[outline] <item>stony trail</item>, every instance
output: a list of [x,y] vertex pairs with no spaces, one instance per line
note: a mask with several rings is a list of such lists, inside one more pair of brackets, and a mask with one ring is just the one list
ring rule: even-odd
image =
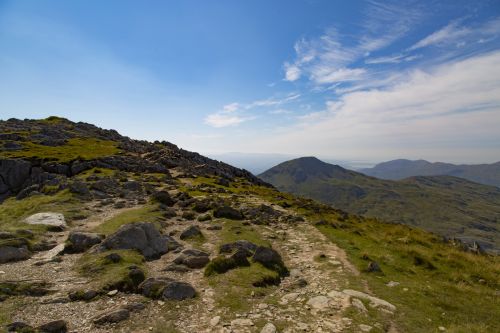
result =
[[[341,291],[349,284],[349,279],[359,278],[359,271],[348,261],[345,252],[331,242],[307,221],[296,223],[276,223],[266,226],[252,227],[281,254],[290,274],[266,296],[245,298],[239,301],[249,303],[249,311],[234,313],[216,303],[217,288],[210,286],[201,269],[195,269],[184,272],[164,271],[178,254],[171,251],[157,260],[146,262],[149,277],[166,277],[190,283],[198,291],[195,299],[178,303],[150,300],[141,295],[118,292],[112,295],[104,295],[89,302],[69,302],[66,295],[76,288],[83,288],[90,282],[77,273],[77,263],[82,254],[64,255],[61,261],[52,261],[62,245],[70,230],[91,231],[104,221],[138,206],[117,209],[110,206],[100,207],[89,205],[96,212],[88,219],[76,221],[70,229],[52,236],[60,243],[55,249],[38,253],[26,261],[3,265],[0,280],[50,281],[53,293],[40,297],[24,297],[24,304],[15,314],[16,320],[26,321],[36,325],[44,323],[49,313],[51,318],[67,320],[72,332],[214,332],[235,333],[260,332],[265,325],[283,327],[279,331],[284,333],[301,332],[329,332],[356,331],[350,318],[343,313],[355,303],[354,298]],[[188,242],[180,241],[184,248],[196,247],[210,254],[211,259],[217,255],[216,245],[221,242],[218,230],[210,230],[209,224],[174,218],[165,221],[164,233],[176,234],[191,225],[198,225],[206,238],[202,244],[194,245]],[[137,302],[143,303],[146,307],[138,313],[130,312],[130,319],[116,324],[97,326],[92,322],[96,315]],[[253,204],[269,204],[260,199],[251,197],[246,199]],[[276,209],[289,214],[294,212],[272,205]]]

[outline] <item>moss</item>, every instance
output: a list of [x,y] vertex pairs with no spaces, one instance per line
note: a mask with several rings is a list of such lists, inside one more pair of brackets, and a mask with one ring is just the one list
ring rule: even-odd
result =
[[237,267],[237,264],[233,258],[221,256],[218,256],[209,262],[205,268],[204,275],[206,276],[210,276],[216,274],[222,274],[227,272],[228,271]]
[[79,159],[86,160],[95,159],[100,157],[118,154],[120,151],[117,146],[117,142],[106,140],[102,140],[94,138],[73,138],[68,140],[66,144],[59,146],[46,146],[31,142],[22,142],[23,148],[22,150],[12,151],[0,151],[0,157],[7,158],[37,158],[62,162],[67,162]]
[[[138,281],[134,281],[129,275],[130,267],[136,267],[140,269],[144,272],[144,259],[142,255],[135,251],[131,250],[116,250],[95,254],[86,254],[79,259],[75,265],[81,275],[91,278],[91,284],[95,289],[102,290],[106,290],[117,289],[125,291],[132,291],[138,286]],[[118,262],[112,262],[105,257],[112,253],[116,253],[120,255],[122,259]]]

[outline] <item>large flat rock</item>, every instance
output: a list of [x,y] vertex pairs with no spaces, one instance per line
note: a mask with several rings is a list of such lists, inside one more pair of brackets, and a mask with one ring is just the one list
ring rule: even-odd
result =
[[29,224],[36,225],[43,225],[55,227],[65,228],[67,225],[63,214],[50,212],[44,212],[40,213],[34,214],[26,218],[25,222]]

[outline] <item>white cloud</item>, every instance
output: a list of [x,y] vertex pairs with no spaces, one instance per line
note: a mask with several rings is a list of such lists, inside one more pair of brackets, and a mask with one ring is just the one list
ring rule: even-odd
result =
[[[299,123],[285,132],[275,136],[264,137],[252,142],[256,146],[265,146],[267,151],[279,151],[287,153],[359,158],[381,159],[420,154],[425,154],[426,158],[447,159],[460,158],[460,154],[485,158],[485,156],[500,156],[500,130],[500,51],[440,65],[426,71],[414,70],[407,74],[404,79],[398,78],[384,88],[350,92],[344,94],[337,100],[328,103],[325,111],[311,113],[301,117]],[[484,146],[488,142],[497,144]]]
[[218,112],[207,116],[205,119],[205,123],[213,127],[218,128],[226,127],[231,126],[237,125],[243,122],[251,119],[252,118],[247,118],[222,112]]
[[386,56],[374,58],[369,58],[365,60],[366,65],[367,64],[395,64],[403,62],[408,62],[421,58],[421,55],[413,55],[409,56],[405,54],[397,54],[399,55]]
[[314,71],[312,78],[318,83],[322,84],[327,83],[331,83],[351,81],[356,81],[362,79],[366,73],[366,70],[361,68],[352,68],[354,69],[346,68],[342,68],[332,71],[328,68],[322,68]]
[[285,72],[285,80],[288,81],[292,81],[292,82],[297,80],[300,78],[301,72],[300,68],[296,65],[294,64],[286,63],[284,64]]
[[269,114],[279,115],[280,114],[289,114],[293,113],[292,111],[284,109],[276,109],[278,110],[273,110],[269,111]]
[[424,38],[419,41],[409,48],[410,51],[426,47],[453,44],[453,43],[458,47],[463,47],[466,43],[466,39],[481,40],[485,41],[489,39],[495,39],[500,33],[500,18],[496,18],[480,25],[476,26],[467,26],[461,25],[459,21],[454,21]]
[[[292,62],[284,62],[285,80],[290,81],[295,81],[305,75],[318,85],[329,84],[336,82],[355,81],[361,79],[365,73],[365,69],[357,68],[351,68],[356,61],[368,56],[371,52],[382,49],[407,33],[414,23],[420,17],[418,8],[409,8],[399,2],[392,3],[388,2],[382,3],[369,0],[363,23],[363,29],[359,36],[346,36],[341,34],[334,28],[329,28],[320,37],[311,39],[301,38],[294,45],[296,59]],[[358,41],[353,45],[353,40]]]
[[471,30],[465,27],[460,27],[457,22],[452,22],[446,26],[421,40],[412,46],[409,50],[414,50],[432,45],[444,43],[449,43],[450,41],[454,41],[471,33]]
[[235,103],[237,102],[229,104],[228,104],[223,107],[223,111],[229,113],[235,112],[239,107],[239,103]]

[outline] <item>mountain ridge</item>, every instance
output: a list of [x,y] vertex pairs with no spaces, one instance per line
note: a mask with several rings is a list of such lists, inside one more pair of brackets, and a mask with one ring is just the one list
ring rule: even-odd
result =
[[[258,176],[283,191],[311,198],[348,212],[382,219],[390,222],[407,224],[434,232],[447,237],[454,237],[470,243],[476,241],[489,250],[499,252],[500,244],[498,240],[498,227],[500,212],[500,189],[490,186],[475,183],[462,178],[451,176],[415,176],[396,181],[379,179],[323,162],[318,159],[307,157],[284,162]],[[318,174],[317,170],[327,171]]]
[[[282,192],[247,172],[181,149],[171,143],[136,141],[88,124],[51,117],[43,120],[12,120],[0,123],[0,191],[4,196],[0,209],[0,330],[23,332],[162,332],[183,333],[216,331],[259,332],[333,331],[338,332],[428,332],[437,330],[483,332],[499,331],[500,307],[494,306],[499,286],[500,258],[452,239],[444,239],[423,230],[348,213],[318,202]],[[306,172],[313,164],[315,178],[324,180],[334,175],[346,183],[360,174],[310,159],[304,159],[298,178],[307,182],[313,175]],[[426,178],[409,181],[425,183]]]
[[462,164],[458,165],[449,163],[439,162],[432,163],[422,159],[418,160],[398,159],[380,163],[371,168],[361,169],[358,171],[367,175],[383,179],[398,180],[414,176],[426,176],[449,175],[467,179],[478,183],[500,187],[500,161],[495,163],[487,164],[478,164],[472,165]]

